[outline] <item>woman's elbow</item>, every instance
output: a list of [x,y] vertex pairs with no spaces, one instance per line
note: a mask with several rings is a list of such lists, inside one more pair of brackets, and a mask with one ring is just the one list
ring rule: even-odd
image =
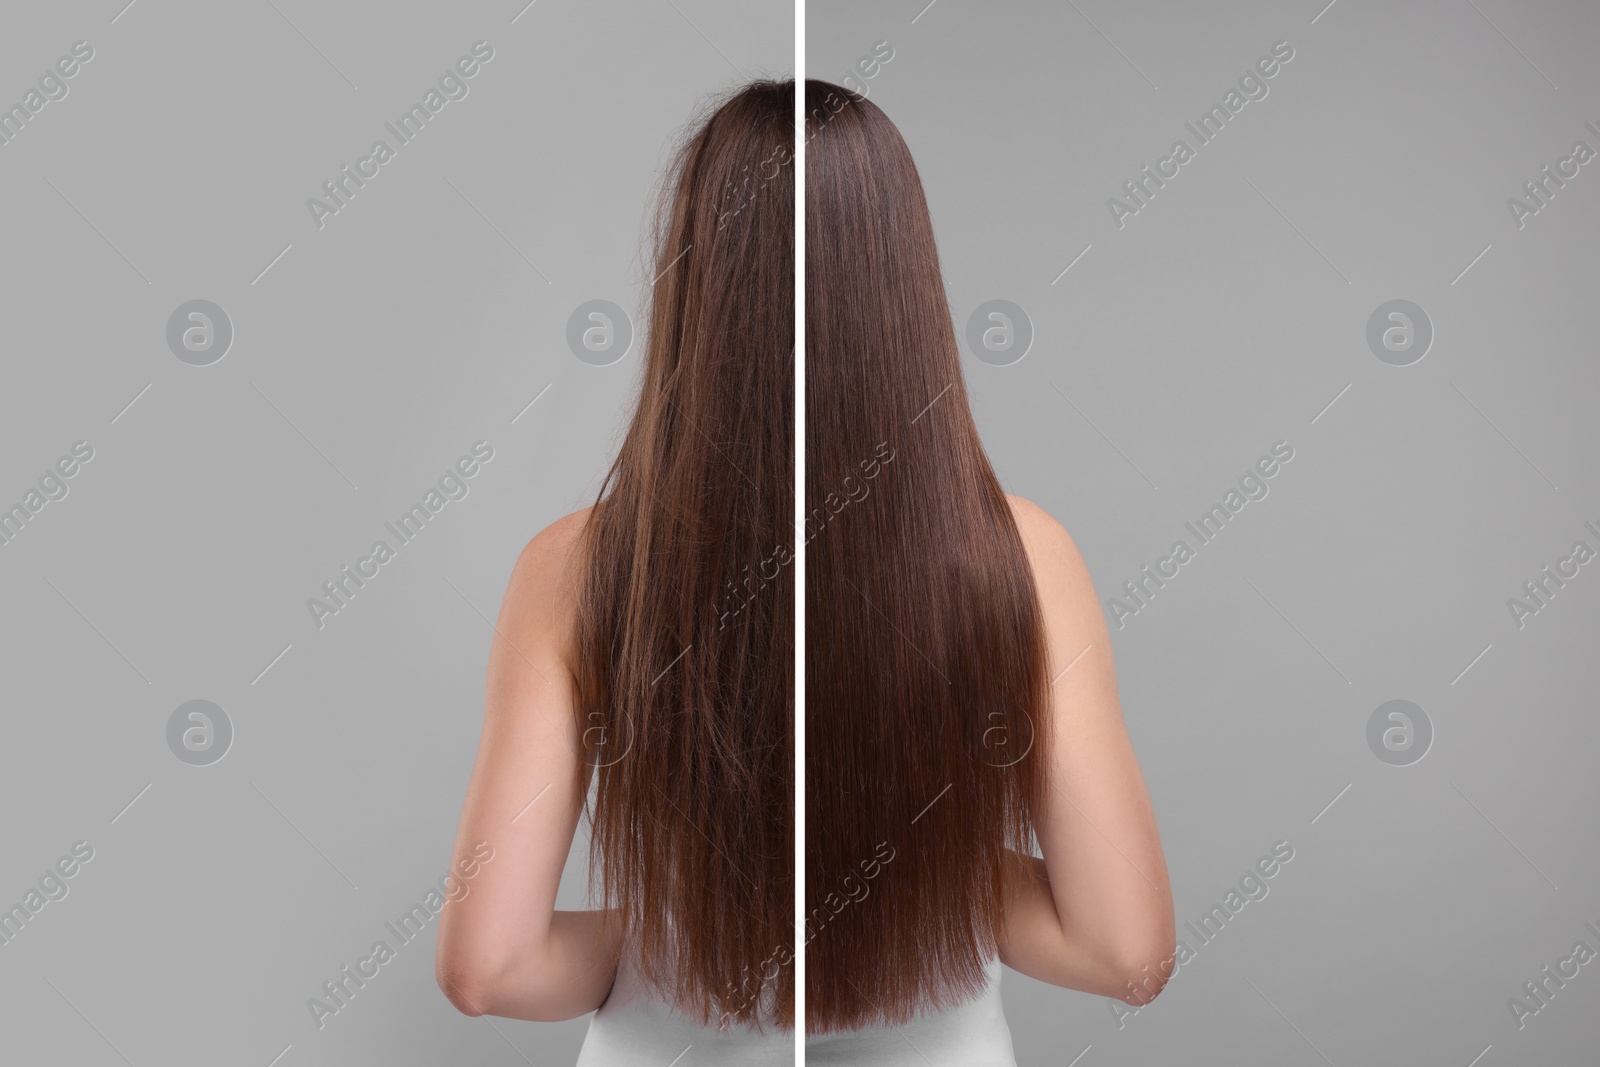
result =
[[495,980],[481,965],[442,951],[437,954],[435,962],[435,977],[440,989],[455,1008],[465,1015],[475,1017],[494,1013],[493,1008]]
[[489,1015],[539,1022],[558,1022],[574,1018],[591,1011],[594,1007],[575,1007],[569,990],[559,987],[552,976],[544,976],[540,969],[519,968],[514,974],[487,964],[482,960],[441,954],[436,958],[435,971],[437,984],[451,1004],[464,1015],[475,1017]]
[[1169,937],[1160,943],[1144,946],[1142,950],[1129,953],[1119,960],[1115,967],[1121,986],[1116,996],[1128,1004],[1138,1007],[1148,1004],[1156,998],[1176,971],[1178,964],[1175,939]]

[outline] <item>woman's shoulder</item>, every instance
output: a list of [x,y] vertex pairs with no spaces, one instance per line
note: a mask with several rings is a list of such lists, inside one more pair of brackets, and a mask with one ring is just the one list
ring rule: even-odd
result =
[[562,579],[574,577],[582,560],[581,545],[583,532],[595,509],[592,505],[558,518],[542,529],[529,540],[519,554],[516,567],[526,578],[558,582]]
[[512,633],[551,644],[556,655],[564,660],[570,648],[587,557],[584,532],[594,510],[591,506],[560,517],[535,534],[522,548],[512,570],[497,628],[518,644]]
[[1043,508],[1027,498],[1007,493],[1006,498],[1027,552],[1037,568],[1041,562],[1076,560],[1079,556],[1077,547],[1064,525]]
[[1055,628],[1078,628],[1099,615],[1099,603],[1087,566],[1077,545],[1064,525],[1043,508],[1026,498],[1007,494],[1007,498],[1040,593],[1047,621]]

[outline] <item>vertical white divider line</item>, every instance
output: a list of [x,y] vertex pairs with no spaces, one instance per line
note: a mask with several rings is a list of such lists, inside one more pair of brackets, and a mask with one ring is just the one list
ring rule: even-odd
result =
[[806,972],[804,922],[806,907],[806,815],[805,758],[806,744],[805,661],[805,603],[806,557],[804,527],[806,471],[805,398],[805,199],[805,0],[795,0],[795,149],[794,154],[795,202],[794,279],[795,349],[795,447],[794,539],[795,735],[794,893],[795,1065],[801,1067],[805,1064],[805,1002]]

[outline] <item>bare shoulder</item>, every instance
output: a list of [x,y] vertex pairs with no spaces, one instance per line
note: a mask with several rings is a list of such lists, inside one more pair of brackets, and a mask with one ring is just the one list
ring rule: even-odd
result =
[[594,508],[590,507],[565,515],[546,526],[523,547],[512,570],[501,609],[497,637],[509,642],[520,658],[531,656],[535,662],[546,657],[562,663],[568,660],[587,555],[583,534]]
[[1081,567],[1082,559],[1076,544],[1064,526],[1047,511],[1032,501],[1016,495],[1005,494],[1026,550],[1035,569],[1039,571]]
[[581,570],[582,556],[581,547],[583,530],[595,508],[590,506],[568,514],[551,523],[533,537],[522,549],[515,566],[514,577],[525,583],[551,591],[559,587],[572,585]]
[[1047,627],[1053,634],[1071,641],[1093,633],[1103,622],[1098,598],[1087,566],[1076,543],[1063,524],[1038,505],[1025,498],[1006,494],[1038,587]]

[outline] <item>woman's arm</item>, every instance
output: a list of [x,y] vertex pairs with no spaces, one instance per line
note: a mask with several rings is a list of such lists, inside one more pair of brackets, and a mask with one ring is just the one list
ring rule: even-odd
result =
[[1007,920],[1001,938],[1001,957],[1008,966],[1045,982],[1143,1004],[1154,998],[1175,969],[1175,934],[1170,885],[1150,801],[1121,716],[1109,635],[1087,568],[1067,531],[1041,508],[1015,496],[1010,500],[1038,584],[1050,665],[1049,800],[1035,822],[1042,859],[1014,854],[1014,870],[1006,886]]
[[572,682],[567,660],[576,608],[576,585],[583,564],[576,547],[587,509],[557,521],[527,544],[513,570],[491,643],[482,738],[459,826],[451,872],[462,879],[462,860],[492,850],[492,859],[478,863],[463,896],[443,908],[436,955],[436,976],[441,989],[461,1012],[542,1021],[569,1019],[597,1009],[606,998],[615,976],[620,944],[616,924],[606,912],[554,910],[558,885],[574,836],[588,782],[588,767],[576,753]]

